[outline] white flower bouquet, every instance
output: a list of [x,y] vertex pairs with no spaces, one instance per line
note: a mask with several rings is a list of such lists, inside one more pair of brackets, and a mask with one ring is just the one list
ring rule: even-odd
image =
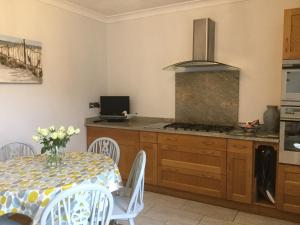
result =
[[62,126],[57,129],[53,126],[48,127],[50,128],[40,128],[40,126],[37,130],[37,134],[32,137],[34,141],[43,145],[41,149],[41,153],[43,154],[47,154],[48,156],[48,160],[49,164],[56,164],[61,163],[61,157],[59,157],[59,154],[63,151],[62,149],[66,147],[66,145],[69,141],[71,136],[76,135],[80,133],[80,130],[77,128],[76,130],[73,126],[69,126],[66,130],[66,128]]

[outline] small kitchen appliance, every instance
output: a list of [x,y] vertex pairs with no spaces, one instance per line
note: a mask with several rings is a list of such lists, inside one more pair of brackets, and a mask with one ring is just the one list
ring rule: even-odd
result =
[[279,162],[300,165],[300,60],[283,60],[282,83],[281,108],[280,117],[280,137]]
[[118,122],[123,121],[127,119],[127,114],[129,114],[130,107],[129,100],[129,96],[101,96],[100,99],[100,117],[102,120],[106,120],[112,122]]
[[300,59],[298,60],[285,60],[283,61],[282,72],[282,90],[281,103],[282,105],[291,106],[300,106]]
[[280,142],[279,161],[282,163],[286,163],[300,165],[300,106],[282,106],[281,110],[280,127]]

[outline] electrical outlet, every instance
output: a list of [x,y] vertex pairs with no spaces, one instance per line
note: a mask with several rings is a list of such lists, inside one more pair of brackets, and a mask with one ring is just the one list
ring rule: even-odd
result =
[[90,102],[89,105],[90,110],[92,108],[99,108],[100,106],[101,105],[97,102]]

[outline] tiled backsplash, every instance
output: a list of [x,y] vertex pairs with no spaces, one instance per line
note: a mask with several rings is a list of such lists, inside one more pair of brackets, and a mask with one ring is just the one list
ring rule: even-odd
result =
[[230,125],[235,125],[238,121],[239,88],[239,71],[219,71],[215,72],[184,73],[176,73],[176,102],[175,119],[180,122],[203,123],[207,124]]

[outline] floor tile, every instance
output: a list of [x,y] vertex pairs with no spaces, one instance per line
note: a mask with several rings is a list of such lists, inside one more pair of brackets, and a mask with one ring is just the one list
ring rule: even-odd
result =
[[151,205],[151,206],[155,205],[156,206],[161,206],[173,208],[179,209],[185,206],[188,201],[188,200],[177,198],[171,196],[159,194],[152,193],[150,192],[146,192],[144,198],[145,204]]
[[193,201],[189,201],[183,208],[183,210],[184,210],[200,214],[204,216],[205,216],[217,219],[221,219],[227,221],[233,221],[237,213],[237,210],[234,210],[222,207],[210,205],[198,202]]
[[281,220],[269,217],[262,216],[258,215],[241,212],[239,212],[236,217],[234,221],[243,225],[269,225],[267,224],[274,225],[297,225],[297,223]]
[[[176,221],[169,221],[164,224],[165,225],[191,225],[188,223],[182,222],[178,221],[180,222]],[[198,225],[199,223],[200,222],[196,223]]]
[[206,216],[200,221],[199,225],[241,225],[241,224],[231,221],[227,221],[213,218],[209,217],[206,217]]
[[[165,223],[164,221],[160,221],[152,218],[142,216],[138,216],[135,220],[135,225],[164,225]],[[127,221],[120,221],[122,220],[118,221],[118,224],[121,225],[129,225],[129,222]]]
[[139,216],[141,217],[138,217],[136,221],[136,225],[162,225],[166,222],[162,221],[153,219],[148,217],[143,216]]
[[146,191],[144,193],[144,199],[151,199],[164,198],[162,197],[167,196],[162,194]]
[[[135,220],[135,225],[300,225],[296,223],[286,221],[258,215],[241,212],[234,210],[202,203],[198,202],[181,199],[165,195],[149,192],[145,192],[144,199],[145,206],[143,211]],[[126,225],[130,224],[126,221],[119,221],[119,224]]]
[[202,218],[202,215],[196,213],[185,211],[180,209],[176,209],[163,206],[154,206],[154,207],[150,209],[147,213],[143,214],[147,217],[148,217],[166,222],[167,224],[171,224],[190,225],[197,225]]
[[143,215],[149,211],[153,206],[154,208],[154,205],[155,203],[151,201],[145,200],[144,201],[144,208],[142,212],[141,211],[141,215]]

